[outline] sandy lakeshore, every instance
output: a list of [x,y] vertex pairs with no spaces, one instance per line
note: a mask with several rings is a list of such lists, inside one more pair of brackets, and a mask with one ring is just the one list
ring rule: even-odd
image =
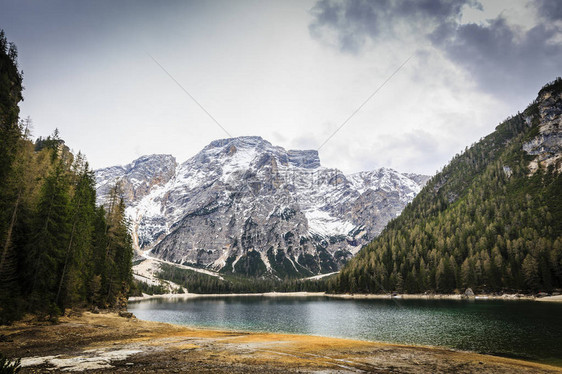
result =
[[143,372],[168,373],[286,373],[290,372],[313,373],[353,373],[357,372],[396,373],[483,373],[562,373],[562,368],[517,360],[437,348],[387,344],[312,336],[199,329],[163,323],[143,321],[133,318],[125,318],[113,313],[92,314],[88,311],[61,318],[59,324],[41,323],[31,321],[0,327],[0,351],[11,358],[22,358],[22,373],[49,373],[87,370],[88,373],[139,373]]

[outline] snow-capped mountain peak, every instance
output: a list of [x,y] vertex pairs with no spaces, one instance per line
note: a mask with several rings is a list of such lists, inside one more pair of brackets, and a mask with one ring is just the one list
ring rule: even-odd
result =
[[419,191],[427,178],[423,176],[403,174],[388,168],[346,175],[339,170],[321,167],[317,150],[286,150],[256,136],[248,136],[213,141],[194,156],[178,166],[172,156],[158,155],[142,157],[125,166],[102,169],[95,172],[101,203],[116,180],[126,187],[127,213],[133,224],[133,235],[138,249],[152,249],[153,255],[174,262],[212,268],[216,270],[254,275],[301,276],[335,271],[365,243],[379,233],[387,222],[398,214]]

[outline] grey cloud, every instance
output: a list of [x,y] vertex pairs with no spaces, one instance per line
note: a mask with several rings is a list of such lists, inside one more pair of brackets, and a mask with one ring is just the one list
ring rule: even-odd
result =
[[458,18],[463,6],[468,5],[474,7],[480,7],[479,3],[474,0],[403,0],[395,1],[383,0],[379,1],[359,0],[346,0],[342,1],[330,0],[319,0],[311,10],[314,19],[309,28],[312,35],[318,38],[322,37],[323,32],[327,29],[336,31],[338,41],[338,47],[344,52],[358,53],[368,38],[373,40],[393,34],[396,22],[407,18],[410,22],[425,23],[446,23]]
[[311,11],[316,20],[308,27],[313,35],[320,38],[325,27],[337,30],[338,43],[341,50],[346,52],[357,53],[363,45],[367,36],[374,37],[379,34],[382,29],[379,24],[381,14],[380,10],[388,5],[388,1],[384,1],[373,3],[362,0],[351,0],[344,3],[330,0],[319,0]]
[[504,18],[499,17],[483,25],[471,24],[461,25],[448,38],[441,35],[432,37],[435,45],[443,50],[450,60],[465,68],[484,90],[512,100],[518,96],[532,97],[541,85],[551,80],[561,73],[560,66],[562,59],[562,44],[553,41],[560,33],[559,29],[541,24],[536,26],[522,34],[513,29]]
[[449,1],[445,0],[423,0],[419,1],[413,0],[408,1],[400,1],[395,3],[398,16],[415,16],[428,19],[436,19],[445,20],[451,17],[455,17],[459,15],[463,6],[468,5],[474,7],[481,8],[481,4],[475,1],[465,0],[453,0]]
[[547,20],[553,21],[562,20],[562,1],[556,0],[537,0],[536,2],[539,14]]
[[339,1],[321,0],[316,3],[311,12],[314,18],[310,26],[311,33],[317,37],[322,37],[322,32],[329,30],[337,34],[340,51],[358,53],[368,39],[375,43],[383,38],[396,38],[395,25],[410,25],[410,33],[418,33],[435,47],[443,51],[450,60],[470,73],[475,82],[485,91],[507,99],[532,97],[541,85],[553,79],[561,73],[560,64],[562,60],[562,31],[555,21],[562,19],[562,0],[537,0],[530,6],[535,6],[540,19],[536,26],[527,31],[522,31],[509,24],[508,20],[500,16],[483,24],[459,24],[464,6],[483,9],[480,3],[470,0],[430,0],[416,1],[412,0],[386,1],[346,0]]

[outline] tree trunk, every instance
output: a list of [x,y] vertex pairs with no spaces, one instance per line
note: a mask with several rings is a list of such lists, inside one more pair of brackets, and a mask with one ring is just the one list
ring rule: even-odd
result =
[[[69,261],[73,252],[72,248],[73,240],[74,235],[76,226],[78,213],[80,209],[81,205],[82,195],[79,195],[78,203],[77,204],[76,211],[73,218],[73,224],[69,240],[69,244],[67,250],[63,270],[59,284],[55,301],[58,305],[63,282],[65,277]],[[77,194],[81,191],[76,191]]]
[[13,230],[17,217],[17,213],[19,205],[21,198],[21,189],[19,189],[17,197],[9,227],[6,235],[6,239],[4,245],[0,262],[0,273],[2,273],[3,269],[6,259],[9,248],[11,244],[11,239]]
[[58,305],[63,282],[65,277],[66,272],[69,260],[71,256],[73,239],[76,223],[74,220],[68,247],[64,265],[56,296],[55,301]]

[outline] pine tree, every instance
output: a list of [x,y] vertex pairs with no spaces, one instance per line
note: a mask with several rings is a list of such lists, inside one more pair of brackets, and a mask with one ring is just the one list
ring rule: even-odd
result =
[[66,305],[86,300],[86,291],[87,283],[83,280],[86,276],[88,267],[92,258],[92,235],[94,227],[95,197],[95,183],[93,173],[88,168],[88,164],[79,156],[75,162],[75,174],[77,178],[73,196],[70,205],[70,231],[64,257],[64,263],[57,290],[56,301],[61,309]]
[[125,205],[121,195],[120,187],[118,184],[112,188],[110,193],[109,204],[106,220],[106,227],[105,234],[107,237],[105,251],[102,262],[103,266],[101,277],[102,284],[101,291],[102,304],[109,306],[114,306],[119,302],[123,302],[123,298],[127,293],[132,282],[132,274],[131,270],[133,253],[132,242],[128,227],[128,222],[125,215]]
[[17,49],[13,43],[8,43],[4,31],[0,29],[0,140],[0,176],[0,181],[4,181],[9,175],[16,152],[17,144],[22,135],[20,127],[18,126],[19,110],[18,103],[23,99],[22,94],[22,76],[17,67]]
[[31,297],[31,306],[41,306],[44,312],[48,312],[52,315],[56,313],[58,309],[55,304],[57,280],[59,279],[64,259],[64,249],[68,243],[69,225],[69,206],[67,177],[65,174],[62,160],[58,160],[54,169],[47,177],[43,184],[33,225],[34,234],[28,246],[27,267],[29,272],[28,277],[31,281],[29,290]]
[[92,304],[101,307],[105,306],[102,298],[104,282],[103,281],[106,276],[105,268],[106,270],[106,255],[108,244],[106,212],[104,207],[100,206],[95,209],[93,220],[92,245],[91,251],[92,255],[91,265],[87,274],[86,279],[89,280],[87,286],[87,294],[88,302]]
[[30,213],[30,198],[34,190],[36,189],[32,166],[34,160],[30,141],[20,138],[15,160],[10,174],[4,182],[4,191],[12,198],[5,201],[5,205],[10,215],[6,231],[4,235],[0,255],[0,305],[4,305],[5,315],[8,320],[17,318],[23,310],[19,276],[23,260],[20,250],[23,246],[22,242],[27,238],[26,231],[26,226]]
[[18,124],[19,109],[18,104],[22,99],[22,78],[17,66],[17,50],[14,44],[8,43],[4,31],[0,29],[0,323],[17,317],[19,295],[17,278],[18,268],[17,257],[13,247],[13,234],[22,197],[13,182],[14,176],[14,161],[17,155],[19,142],[22,137],[21,129]]

